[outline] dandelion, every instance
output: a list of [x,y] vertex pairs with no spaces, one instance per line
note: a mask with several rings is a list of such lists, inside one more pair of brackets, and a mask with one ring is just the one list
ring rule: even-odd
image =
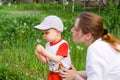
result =
[[77,49],[82,50],[83,50],[83,48],[79,46],[76,46]]
[[37,39],[36,42],[39,43],[42,41],[39,39]]
[[15,66],[18,67],[18,65]]
[[26,76],[29,76],[29,73],[26,72]]
[[67,27],[64,27],[64,30],[67,30]]
[[25,21],[23,25],[26,26],[27,24],[26,25]]
[[0,6],[2,6],[2,0],[0,0]]
[[16,24],[17,22],[16,18],[15,20],[12,21]]
[[8,42],[7,41],[3,41],[3,44],[6,45],[7,45]]
[[34,78],[34,76],[32,75],[29,76],[32,78]]
[[38,78],[38,80],[44,80],[42,78]]
[[8,6],[11,6],[11,2],[10,3],[9,1]]

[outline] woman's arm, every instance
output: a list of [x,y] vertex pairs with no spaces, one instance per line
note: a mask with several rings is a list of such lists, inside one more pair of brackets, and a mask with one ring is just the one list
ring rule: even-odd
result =
[[87,76],[86,71],[77,71],[77,72],[82,78],[87,79]]

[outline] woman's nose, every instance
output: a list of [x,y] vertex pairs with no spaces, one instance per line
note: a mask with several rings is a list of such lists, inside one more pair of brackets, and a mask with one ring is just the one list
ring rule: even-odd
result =
[[73,32],[73,28],[71,28],[71,32]]

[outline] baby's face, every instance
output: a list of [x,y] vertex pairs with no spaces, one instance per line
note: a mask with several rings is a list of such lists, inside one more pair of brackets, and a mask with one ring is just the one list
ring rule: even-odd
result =
[[51,42],[55,41],[60,34],[58,33],[60,32],[55,29],[51,28],[52,29],[43,30],[43,37],[46,41]]

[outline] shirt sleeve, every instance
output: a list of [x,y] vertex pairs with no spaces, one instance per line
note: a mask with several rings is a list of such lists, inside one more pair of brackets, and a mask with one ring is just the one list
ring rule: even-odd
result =
[[60,45],[57,52],[57,55],[67,57],[68,55],[68,44],[66,43],[64,43]]

